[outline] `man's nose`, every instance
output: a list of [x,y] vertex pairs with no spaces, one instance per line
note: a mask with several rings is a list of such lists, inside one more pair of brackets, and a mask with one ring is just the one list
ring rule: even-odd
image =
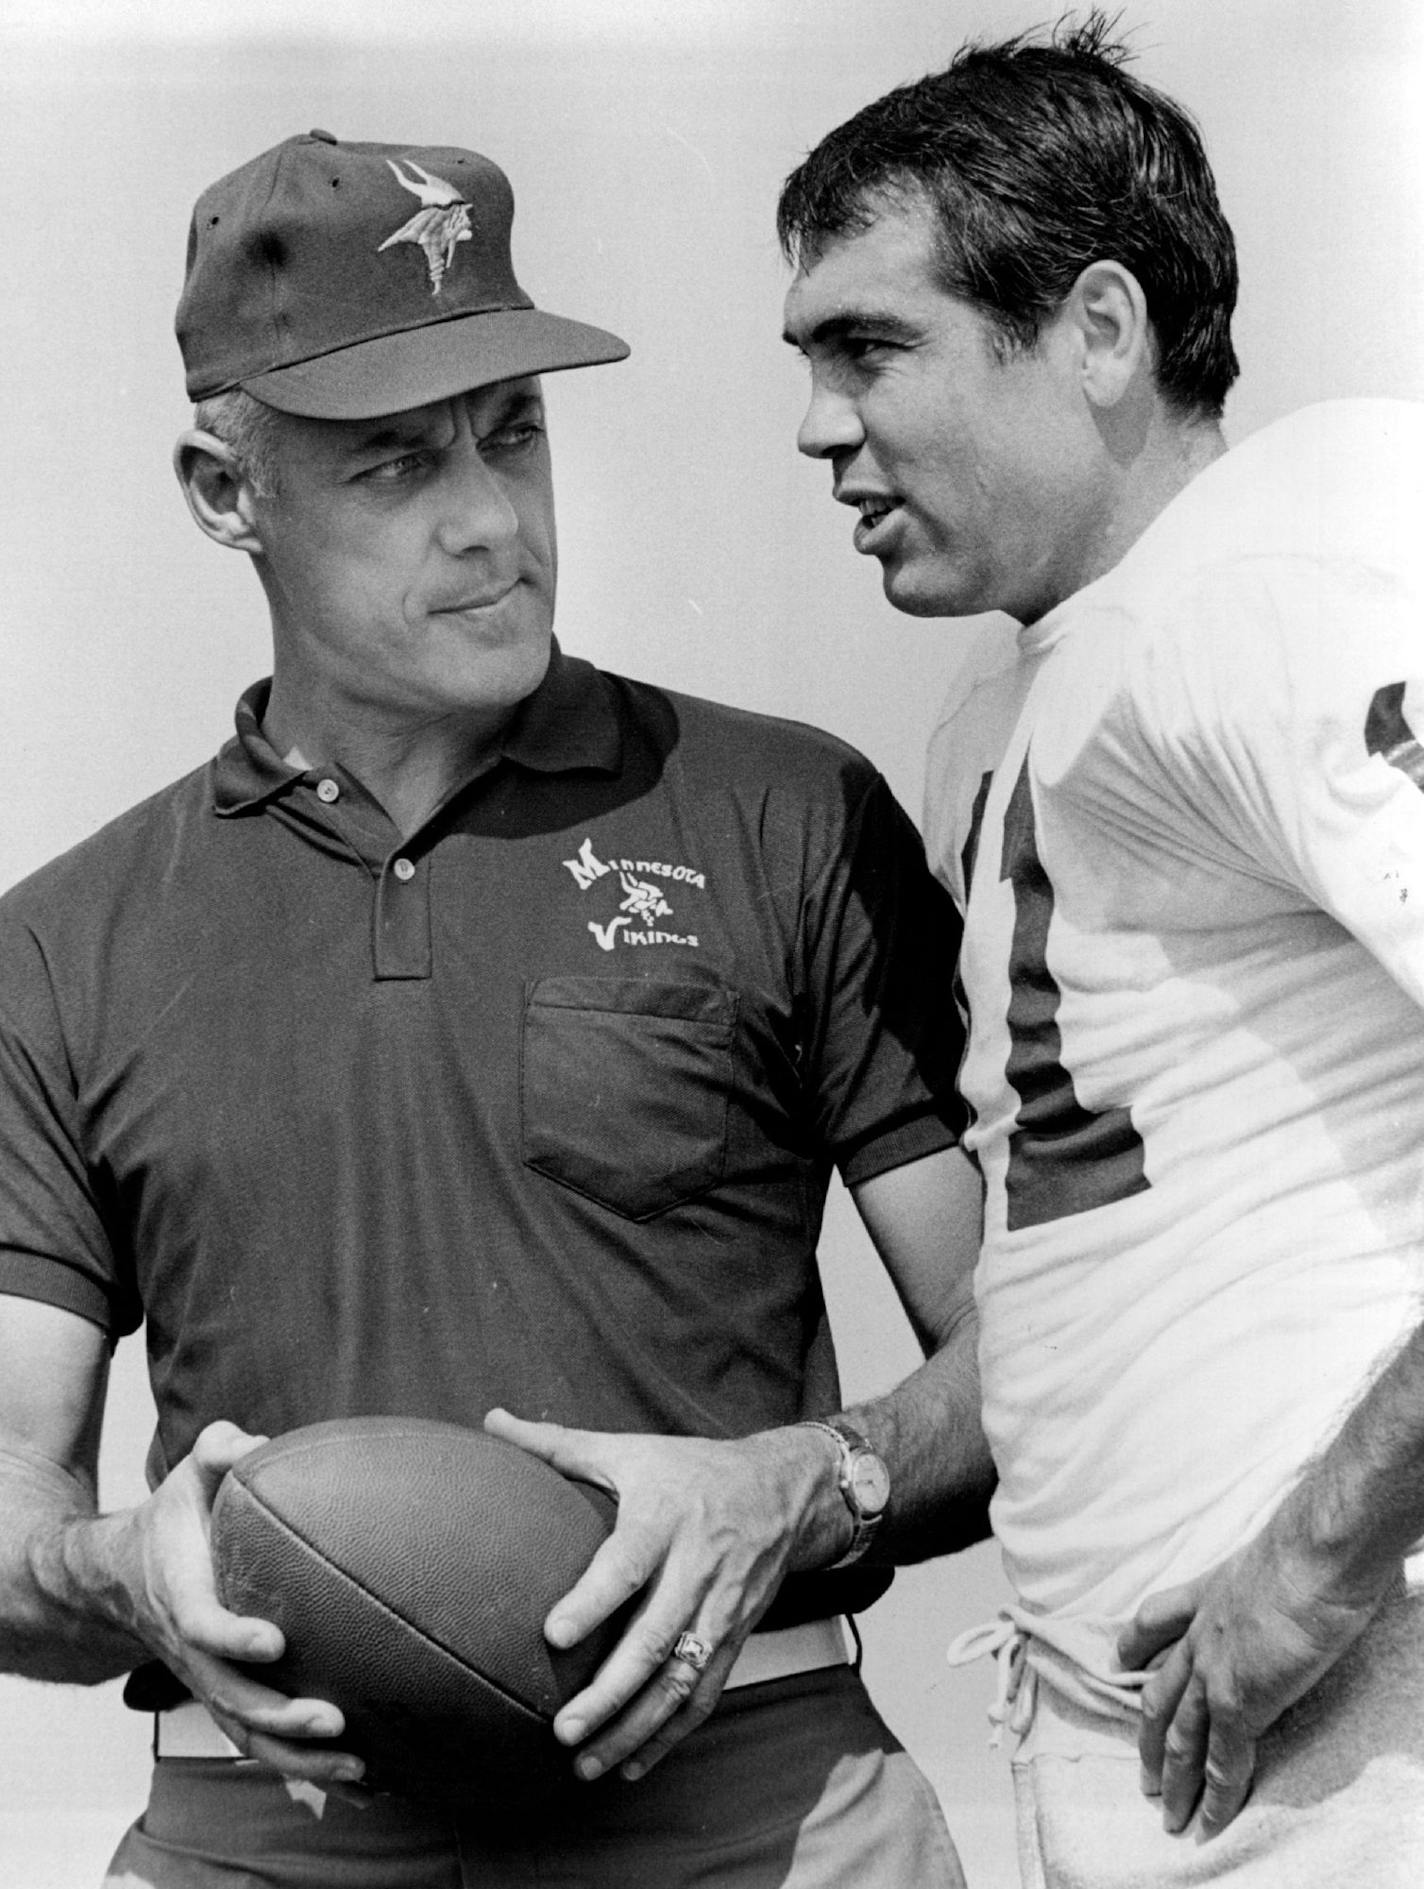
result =
[[484,549],[497,549],[508,545],[518,535],[520,519],[501,478],[485,461],[474,442],[469,442],[464,450],[450,454],[443,482],[443,503],[437,534],[441,548],[453,557]]
[[815,459],[835,458],[858,447],[864,440],[863,428],[855,403],[844,394],[822,382],[813,381],[808,407],[797,434],[798,451]]

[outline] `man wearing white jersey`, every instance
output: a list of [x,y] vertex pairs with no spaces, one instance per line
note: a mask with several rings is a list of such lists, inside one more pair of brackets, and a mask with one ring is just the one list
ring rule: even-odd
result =
[[1022,626],[1011,655],[978,663],[950,705],[931,749],[929,852],[967,913],[962,977],[972,1029],[962,1077],[987,1199],[978,1278],[985,1427],[1001,1478],[993,1512],[1017,1601],[961,1650],[1000,1653],[1020,1806],[1020,1859],[1028,1885],[1406,1885],[1424,1880],[1424,1601],[1405,1576],[1424,1524],[1424,647],[1424,411],[1391,401],[1338,403],[1295,414],[1227,453],[1219,416],[1234,376],[1235,252],[1197,132],[1180,108],[1130,77],[1100,15],[1051,38],[965,49],[946,71],[890,94],[829,135],[785,185],[778,225],[795,270],[785,327],[812,370],[801,450],[824,460],[896,607],[924,617],[1004,610]]

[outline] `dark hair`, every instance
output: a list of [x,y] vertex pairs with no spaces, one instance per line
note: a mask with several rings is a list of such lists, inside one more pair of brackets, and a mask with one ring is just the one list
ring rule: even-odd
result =
[[1064,19],[1046,40],[1022,34],[995,45],[967,44],[946,69],[883,96],[829,134],[786,181],[778,205],[777,228],[785,254],[796,265],[828,239],[865,229],[888,205],[925,199],[937,215],[939,285],[992,320],[1003,349],[1029,349],[1084,267],[1097,259],[1121,262],[1141,283],[1157,345],[1157,384],[1178,410],[1216,417],[1239,370],[1229,331],[1237,290],[1235,247],[1196,126],[1181,106],[1123,72],[1128,50],[1110,39],[1116,24],[1095,8],[1080,24]]

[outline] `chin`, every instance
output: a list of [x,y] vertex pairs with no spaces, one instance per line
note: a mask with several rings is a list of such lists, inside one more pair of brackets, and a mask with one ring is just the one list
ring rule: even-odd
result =
[[540,641],[522,640],[508,647],[470,651],[463,662],[445,674],[442,684],[449,708],[489,712],[512,708],[535,691],[545,677],[551,654],[550,642],[546,639]]
[[886,598],[898,612],[920,618],[952,618],[976,616],[999,607],[969,593],[965,585],[925,575],[916,578],[914,574],[903,570],[893,571],[887,568],[883,573],[883,589]]

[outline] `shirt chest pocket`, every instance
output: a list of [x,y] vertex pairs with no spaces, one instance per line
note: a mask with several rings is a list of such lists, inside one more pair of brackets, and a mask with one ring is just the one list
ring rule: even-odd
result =
[[545,978],[526,985],[521,1048],[521,1131],[524,1164],[634,1221],[648,1219],[716,1185],[724,1173],[737,995],[721,987],[647,980],[571,976]]

